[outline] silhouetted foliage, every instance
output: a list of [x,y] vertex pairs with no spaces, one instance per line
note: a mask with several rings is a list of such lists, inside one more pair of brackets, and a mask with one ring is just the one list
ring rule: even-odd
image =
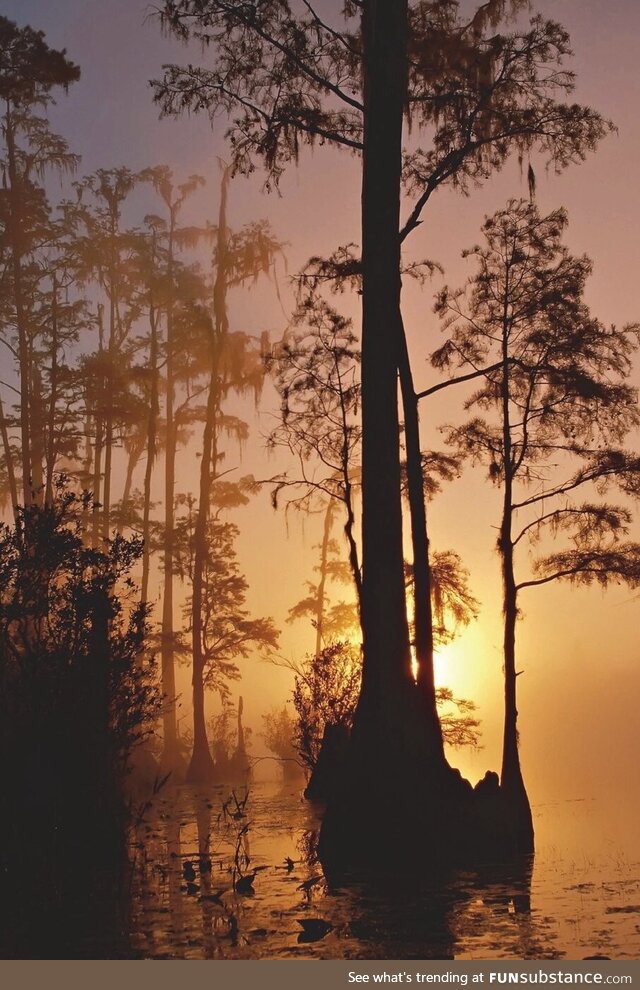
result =
[[346,319],[319,297],[309,293],[300,303],[294,315],[293,326],[266,357],[266,368],[272,373],[281,404],[281,424],[270,434],[268,442],[271,449],[283,448],[295,456],[299,476],[290,479],[287,475],[274,479],[273,504],[277,506],[280,493],[291,485],[300,490],[294,505],[313,510],[315,495],[323,505],[327,496],[346,503],[348,508],[351,489],[357,481],[360,439],[359,410],[360,385],[359,378],[360,355],[351,320]]
[[206,409],[202,439],[198,500],[193,535],[193,557],[191,617],[193,671],[194,749],[188,771],[190,781],[204,781],[210,777],[213,769],[206,733],[204,710],[205,671],[207,666],[206,614],[209,604],[206,598],[205,570],[208,565],[207,531],[214,484],[219,477],[219,466],[225,455],[220,443],[224,434],[240,443],[246,438],[248,430],[244,421],[227,414],[225,406],[230,396],[252,395],[256,403],[261,391],[264,375],[262,356],[266,341],[266,335],[259,341],[242,332],[232,332],[230,328],[227,297],[230,289],[256,281],[261,274],[269,274],[274,257],[281,249],[265,224],[249,225],[236,235],[227,226],[227,210],[230,175],[230,168],[224,165],[222,173],[210,309],[203,313],[206,344]]
[[[576,503],[572,498],[588,485],[594,495],[616,486],[634,496],[639,489],[640,465],[636,455],[617,446],[640,421],[636,391],[628,382],[632,358],[638,346],[638,325],[610,328],[591,316],[582,296],[592,266],[587,258],[573,258],[560,241],[568,221],[563,210],[542,218],[533,204],[512,202],[483,225],[487,245],[464,253],[476,259],[479,267],[465,291],[442,290],[437,306],[451,337],[433,356],[433,363],[440,368],[473,368],[481,385],[466,404],[494,417],[475,417],[461,427],[450,427],[447,438],[467,456],[486,465],[492,483],[510,489],[509,513],[525,514],[524,527],[512,535],[513,546],[524,540],[537,544],[547,529],[556,539],[564,534],[573,545],[565,559],[562,551],[539,557],[533,566],[541,577],[519,583],[516,590],[559,577],[606,581],[606,566],[597,567],[598,550],[606,554],[610,578],[616,578],[616,558],[621,579],[631,579],[637,554],[635,544],[620,544],[632,519],[627,507],[599,502]],[[513,491],[516,480],[525,486],[521,496]]]
[[[346,642],[333,642],[318,654],[307,658],[295,667],[295,684],[293,694],[293,704],[296,712],[295,745],[302,761],[310,773],[317,765],[327,727],[351,730],[359,695],[362,672],[361,650]],[[441,688],[436,691],[444,739],[450,746],[477,745],[479,722],[474,716],[475,704],[469,700],[455,698],[450,689]]]
[[[213,484],[213,513],[206,525],[206,554],[203,567],[202,606],[203,682],[206,688],[219,694],[224,703],[229,699],[230,683],[240,678],[238,661],[255,653],[268,652],[276,647],[278,638],[276,628],[270,618],[252,618],[246,606],[248,584],[239,567],[235,545],[239,532],[238,526],[224,518],[229,509],[246,503],[248,499],[241,486],[220,481]],[[178,529],[175,542],[177,574],[191,578],[194,548],[193,544],[194,516],[185,516]],[[190,595],[184,604],[185,631],[190,631],[192,604]],[[183,659],[189,659],[189,649],[184,644],[181,651]]]
[[[19,527],[3,526],[0,535],[0,620],[3,648],[3,691],[27,704],[51,706],[50,716],[58,719],[57,703],[84,708],[81,691],[93,691],[102,678],[104,695],[98,700],[108,706],[96,720],[95,731],[107,730],[115,765],[122,771],[133,746],[151,730],[149,724],[157,709],[158,697],[151,685],[153,669],[148,662],[141,670],[134,662],[144,647],[147,606],[135,601],[135,585],[128,575],[141,553],[140,541],[116,537],[104,551],[85,546],[81,515],[91,499],[90,494],[75,495],[62,480],[57,482],[55,501],[51,506],[21,510]],[[21,688],[36,687],[36,695],[21,695]],[[97,636],[107,633],[96,655]],[[40,710],[36,718],[46,720],[45,711]],[[26,529],[30,535],[27,542],[22,535]]]
[[[193,414],[191,380],[197,377],[194,364],[201,356],[196,329],[202,326],[197,304],[205,298],[203,280],[178,259],[180,250],[198,243],[205,232],[178,225],[186,201],[205,183],[201,176],[192,176],[181,184],[176,184],[171,169],[161,166],[147,172],[145,177],[151,182],[162,202],[164,215],[161,219],[163,254],[159,276],[162,289],[162,307],[165,319],[164,364],[165,419],[164,508],[164,522],[162,545],[163,596],[162,601],[161,666],[163,692],[170,700],[176,696],[174,654],[174,549],[176,456],[180,440],[185,441],[185,423]],[[175,708],[173,704],[166,704],[163,721],[163,766],[174,770],[180,765]],[[187,396],[177,404],[177,385],[187,383]]]
[[[430,579],[417,403],[402,320],[400,243],[419,224],[426,204],[437,187],[448,183],[463,189],[499,170],[514,150],[522,158],[536,147],[556,169],[583,158],[609,128],[596,112],[565,101],[574,80],[563,64],[569,54],[568,34],[556,23],[535,16],[528,29],[503,35],[497,30],[507,13],[525,5],[494,0],[479,6],[466,21],[459,3],[413,2],[346,3],[325,22],[310,2],[299,8],[279,0],[258,5],[214,0],[165,0],[159,12],[163,28],[183,40],[201,42],[204,65],[166,66],[163,79],[156,83],[156,97],[165,113],[198,111],[227,117],[233,169],[248,173],[261,163],[269,184],[276,184],[288,163],[297,162],[303,146],[324,143],[362,153],[362,519],[363,525],[361,614],[365,660],[358,731],[366,741],[356,750],[360,763],[351,769],[362,791],[376,788],[386,752],[379,739],[394,736],[395,751],[388,765],[412,768],[398,798],[414,794],[429,772],[446,772],[436,709]],[[404,574],[397,390],[399,370],[405,416],[416,608],[415,632],[421,717],[413,700]],[[340,811],[325,819],[324,832],[358,855],[365,855],[360,838],[365,828],[353,790],[345,789]],[[399,219],[402,186],[414,199],[406,222]],[[403,153],[403,125],[406,117],[415,132],[411,150]],[[430,134],[427,151],[418,146],[422,132]],[[370,854],[377,861],[379,851],[372,837]]]
[[330,536],[334,509],[333,502],[327,505],[325,516],[325,531],[322,542],[313,548],[320,551],[319,562],[314,568],[318,580],[305,582],[306,594],[289,609],[286,622],[290,623],[301,621],[310,622],[316,633],[316,652],[320,652],[323,645],[345,638],[348,634],[360,636],[360,631],[357,600],[345,600],[342,595],[338,601],[332,600],[331,591],[335,592],[336,586],[353,591],[353,581],[352,572],[336,539]]
[[[359,624],[361,581],[358,549],[355,536],[355,499],[360,487],[361,430],[359,413],[360,397],[360,352],[350,323],[318,295],[315,280],[301,295],[293,322],[296,329],[273,348],[266,361],[281,400],[281,422],[268,438],[269,448],[290,451],[297,463],[296,471],[273,478],[272,502],[275,508],[285,492],[288,506],[311,513],[324,511],[325,516],[317,582],[307,582],[308,594],[290,610],[288,621],[309,616],[317,632],[316,654],[332,640],[340,640],[349,629]],[[457,554],[450,551],[435,552],[431,565],[431,590],[434,640],[441,641],[444,633],[443,614],[448,609],[455,623],[462,620],[463,614],[475,611],[477,604],[468,590],[468,577]],[[431,498],[441,490],[442,483],[457,477],[459,460],[453,453],[434,451],[422,455],[424,497]],[[348,547],[349,570],[356,592],[356,606],[342,600],[329,606],[327,599],[327,582],[349,583],[349,572],[341,558],[340,547],[331,534],[339,507],[344,506],[344,529]],[[404,464],[402,474],[402,493],[408,498],[407,470]],[[460,606],[458,616],[453,615],[456,600]],[[407,568],[413,584],[413,567]]]
[[361,672],[360,648],[344,642],[334,642],[314,656],[308,658],[298,667],[293,694],[293,702],[296,713],[295,746],[307,770],[312,771],[317,763],[326,726],[343,726],[350,731],[360,690]]
[[[523,828],[533,831],[518,756],[515,643],[519,593],[526,588],[564,577],[580,582],[622,580],[635,585],[640,581],[640,545],[623,541],[632,517],[625,507],[599,502],[574,503],[573,497],[584,484],[602,490],[618,482],[625,490],[637,490],[640,466],[637,456],[617,447],[640,421],[636,392],[627,381],[633,355],[638,346],[638,326],[607,327],[591,315],[583,297],[591,265],[587,257],[574,258],[561,242],[568,220],[562,209],[542,217],[534,204],[514,200],[483,223],[484,244],[466,252],[477,264],[467,286],[455,292],[443,288],[436,306],[450,337],[431,359],[437,368],[473,370],[461,378],[480,382],[465,407],[479,412],[465,424],[448,428],[448,441],[473,460],[486,465],[490,480],[502,490],[503,504],[498,544],[503,576],[505,684],[505,730],[501,784],[519,806]],[[569,548],[542,555],[533,563],[536,576],[525,581],[516,577],[516,554],[524,544],[534,545],[545,532],[568,539]]]
[[[134,747],[148,735],[161,710],[153,663],[139,661],[145,645],[146,606],[140,604],[129,572],[142,551],[139,542],[118,537],[102,552],[85,545],[82,519],[91,500],[89,494],[76,495],[60,480],[52,505],[20,509],[17,527],[3,526],[0,535],[0,745],[6,785],[11,794],[11,814],[1,816],[0,835],[4,900],[19,912],[12,926],[12,937],[35,953],[64,955],[66,943],[81,944],[82,930],[61,935],[51,918],[59,912],[81,911],[88,892],[104,888],[104,904],[92,907],[87,916],[116,909],[113,897],[124,875],[127,816],[124,789],[127,765]],[[44,916],[36,925],[35,917],[41,909]]]
[[[21,469],[22,503],[26,506],[44,497],[44,463],[47,453],[51,458],[52,442],[45,446],[44,430],[55,422],[47,415],[42,370],[36,359],[44,350],[58,357],[56,344],[51,342],[56,324],[55,266],[51,262],[51,245],[67,235],[63,220],[53,218],[44,187],[44,179],[50,172],[71,173],[79,161],[69,150],[65,140],[51,130],[46,114],[55,86],[67,87],[79,77],[79,68],[66,58],[65,52],[49,48],[42,33],[28,27],[20,28],[5,17],[0,18],[0,89],[2,100],[0,163],[3,179],[0,191],[0,259],[2,263],[0,317],[0,332],[15,358],[19,404],[17,416],[21,444],[16,452],[11,444],[5,412],[0,403],[0,427],[9,493],[15,511],[18,503],[14,459]],[[55,377],[50,383],[53,397],[55,390]]]
[[314,292],[301,295],[294,318],[294,331],[287,333],[266,358],[266,367],[272,374],[281,402],[281,424],[270,433],[267,444],[272,451],[281,448],[293,455],[296,465],[293,476],[286,473],[273,478],[272,503],[276,509],[282,491],[287,495],[287,505],[306,512],[325,511],[325,533],[322,553],[325,558],[335,508],[327,499],[341,504],[344,514],[344,531],[348,546],[348,556],[359,611],[362,579],[355,530],[355,499],[360,483],[360,355],[350,321],[343,317]]
[[[420,1],[409,4],[407,45],[410,69],[406,113],[415,132],[434,128],[429,150],[415,149],[406,155],[404,182],[419,195],[409,225],[414,226],[429,195],[444,181],[466,188],[500,168],[514,150],[525,156],[536,144],[557,169],[584,157],[608,128],[596,112],[562,100],[572,92],[575,76],[563,66],[570,53],[568,33],[554,21],[534,16],[527,29],[504,34],[497,30],[510,8],[523,8],[527,3],[489,0],[468,17],[460,4]],[[156,86],[156,98],[166,114],[196,110],[229,117],[228,135],[235,169],[250,174],[259,160],[275,184],[288,164],[297,161],[304,145],[327,144],[357,152],[363,150],[363,128],[361,3],[346,3],[338,15],[323,20],[310,4],[299,10],[288,3],[237,4],[221,0],[166,0],[161,8],[162,27],[179,38],[201,41],[207,65],[169,66]]]

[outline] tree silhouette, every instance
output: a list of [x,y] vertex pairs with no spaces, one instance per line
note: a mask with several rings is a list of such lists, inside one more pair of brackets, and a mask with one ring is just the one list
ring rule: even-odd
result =
[[223,167],[214,264],[215,268],[211,313],[202,313],[208,346],[207,399],[203,438],[198,505],[193,536],[194,545],[191,609],[193,668],[194,747],[187,778],[196,782],[210,778],[213,768],[204,715],[204,696],[207,647],[205,617],[205,573],[208,557],[207,531],[213,488],[223,454],[219,444],[223,431],[241,441],[246,433],[246,424],[223,413],[223,404],[231,393],[260,395],[264,372],[260,348],[246,334],[230,331],[227,307],[228,289],[269,273],[274,255],[281,249],[264,224],[251,224],[235,235],[227,227],[227,204],[230,168]]
[[[361,650],[351,644],[334,640],[318,653],[297,663],[281,663],[293,672],[295,677],[292,699],[296,715],[294,741],[301,760],[310,775],[310,781],[304,795],[312,800],[326,801],[335,789],[337,780],[336,765],[343,758],[358,701],[362,671]],[[475,716],[475,705],[470,700],[455,698],[451,689],[439,688],[435,691],[445,742],[454,747],[478,744],[480,723]]]
[[[43,418],[38,415],[40,396],[34,376],[33,350],[38,324],[32,309],[42,277],[37,261],[38,251],[52,239],[50,211],[42,181],[49,171],[69,172],[75,168],[78,159],[70,153],[65,141],[50,129],[46,114],[55,86],[66,88],[79,78],[79,68],[66,58],[66,53],[49,48],[42,33],[28,27],[20,28],[6,17],[0,17],[0,45],[3,55],[0,65],[0,95],[3,104],[1,165],[4,179],[0,197],[0,251],[3,257],[1,318],[4,332],[11,336],[18,369],[20,448],[23,505],[29,506],[35,497],[42,499],[42,440]],[[4,453],[13,505],[17,507],[15,483],[5,415],[1,412]]]
[[[218,693],[224,703],[229,697],[228,681],[240,679],[237,658],[246,658],[255,650],[273,649],[277,644],[277,634],[271,619],[252,619],[245,607],[248,585],[239,568],[234,545],[239,534],[238,526],[224,518],[228,512],[248,502],[247,490],[252,488],[249,484],[214,481],[211,487],[209,513],[206,532],[206,553],[203,563],[201,595],[201,622],[203,677],[203,687]],[[177,565],[185,568],[185,575],[193,582],[196,544],[195,535],[199,514],[191,502],[191,513],[182,519],[176,533]],[[184,612],[190,630],[193,619],[193,598],[191,594],[185,603]]]
[[338,541],[331,536],[336,504],[332,500],[327,502],[324,517],[323,532],[321,542],[313,548],[319,550],[319,563],[313,568],[318,576],[317,581],[306,581],[307,594],[290,608],[286,621],[290,623],[300,620],[311,622],[316,634],[315,654],[320,653],[323,647],[334,641],[346,638],[348,633],[360,635],[359,612],[357,600],[331,602],[330,587],[336,584],[353,588],[353,577],[351,567],[343,558]]
[[[165,359],[165,414],[166,430],[164,496],[162,632],[161,637],[161,663],[163,692],[168,700],[163,717],[163,745],[162,766],[174,771],[178,765],[177,733],[174,700],[176,693],[174,662],[174,536],[175,466],[178,443],[179,423],[176,418],[175,402],[179,360],[180,307],[185,301],[185,288],[191,301],[202,298],[202,292],[194,287],[193,280],[188,278],[177,258],[180,248],[193,244],[200,232],[179,227],[180,215],[186,202],[205,182],[200,176],[192,176],[183,183],[176,186],[172,172],[166,166],[149,171],[148,176],[162,202],[165,210],[164,229],[166,241],[165,254],[165,285],[163,294],[166,330]],[[189,314],[182,309],[182,317],[188,319]]]
[[344,731],[345,736],[351,729],[360,689],[362,666],[359,647],[335,640],[313,656],[295,666],[295,679],[292,699],[296,714],[295,737],[296,748],[304,765],[311,774],[318,763],[326,733]]
[[142,535],[143,545],[141,587],[141,602],[148,601],[151,555],[151,487],[154,464],[157,456],[160,408],[160,325],[163,299],[160,270],[162,247],[161,241],[162,223],[150,216],[146,218],[146,236],[141,244],[140,261],[142,270],[144,306],[148,319],[148,358],[145,362],[146,394],[146,461],[143,488],[143,504]]
[[[640,579],[640,546],[622,541],[632,517],[627,509],[598,500],[576,503],[573,498],[584,485],[597,490],[616,482],[629,491],[637,490],[640,479],[639,459],[616,446],[640,420],[635,390],[626,382],[638,341],[638,326],[608,327],[592,317],[584,301],[585,284],[592,267],[587,257],[574,258],[561,242],[568,220],[562,209],[542,217],[534,204],[514,201],[483,223],[484,244],[464,253],[477,264],[467,286],[455,292],[444,288],[436,307],[450,336],[432,358],[436,368],[470,369],[480,385],[465,405],[479,413],[462,426],[449,428],[449,441],[465,454],[487,466],[489,477],[503,492],[503,504],[498,544],[503,580],[505,716],[501,786],[510,803],[521,848],[529,851],[533,845],[531,814],[519,762],[516,695],[516,628],[521,590],[559,578],[585,582],[621,579],[634,584]],[[547,533],[568,538],[568,549],[538,556],[534,569],[538,577],[519,581],[516,575],[516,552],[528,542],[535,544]],[[559,467],[568,472],[567,480],[555,481]]]
[[81,420],[84,404],[83,375],[76,356],[82,336],[91,326],[91,316],[87,302],[76,289],[78,262],[76,254],[76,231],[72,217],[68,218],[63,207],[55,226],[55,241],[41,257],[41,268],[47,279],[38,299],[41,332],[38,344],[33,350],[34,371],[38,379],[42,425],[40,443],[44,468],[44,500],[46,505],[53,504],[55,493],[55,477],[61,466],[69,473],[79,460],[82,435]]
[[93,534],[93,542],[110,538],[113,458],[118,426],[127,419],[128,393],[127,373],[130,363],[131,331],[140,314],[139,253],[139,234],[123,226],[122,215],[124,203],[143,176],[124,167],[110,169],[100,169],[76,184],[78,221],[85,228],[81,246],[87,280],[94,279],[103,294],[104,301],[98,304],[99,341],[96,358],[97,382],[97,399],[94,416],[95,440],[92,488],[95,496]]
[[[561,102],[573,81],[561,64],[568,53],[568,35],[556,24],[534,18],[529,31],[502,36],[494,31],[508,5],[496,1],[483,4],[465,24],[455,3],[346,2],[339,25],[327,24],[310,3],[299,13],[287,3],[232,4],[224,0],[166,0],[160,13],[164,28],[184,39],[198,39],[212,60],[211,66],[167,67],[155,90],[164,112],[203,111],[226,114],[234,168],[249,173],[260,160],[273,184],[306,145],[321,142],[362,154],[363,187],[361,260],[362,290],[363,544],[362,548],[364,661],[361,701],[353,730],[352,779],[359,780],[359,799],[352,787],[324,822],[323,833],[360,856],[378,859],[375,839],[367,853],[358,825],[368,795],[377,792],[381,765],[410,767],[416,778],[398,784],[400,793],[425,794],[425,781],[448,780],[452,796],[457,787],[444,762],[429,655],[420,657],[418,702],[411,675],[403,568],[396,378],[399,369],[411,445],[411,494],[414,526],[424,531],[423,484],[417,484],[420,453],[416,427],[417,405],[409,370],[400,303],[400,243],[417,224],[432,192],[446,180],[461,185],[483,178],[502,165],[514,148],[525,154],[537,143],[557,168],[583,157],[607,129],[597,113]],[[429,150],[402,154],[403,120],[406,112],[417,132],[433,128]],[[426,534],[418,532],[421,553],[413,567],[423,567],[418,608],[429,609],[431,596],[424,594]],[[414,200],[407,221],[400,223],[400,197],[403,177]],[[388,841],[398,825],[381,819],[377,832]],[[393,736],[395,753],[380,752],[380,739]],[[416,623],[426,633],[428,651],[431,623]],[[432,814],[424,805],[417,816]]]
[[[77,496],[59,479],[51,504],[21,508],[17,525],[0,529],[0,751],[12,797],[10,811],[0,822],[0,859],[3,876],[2,900],[11,908],[12,928],[20,941],[14,950],[27,954],[66,955],[84,937],[93,936],[92,925],[108,924],[111,894],[122,896],[126,874],[125,837],[128,815],[124,789],[125,775],[134,747],[148,735],[160,711],[153,664],[138,665],[138,657],[145,647],[146,611],[141,605],[129,572],[142,551],[139,542],[117,537],[104,552],[87,547],[82,525],[90,495]],[[70,933],[69,915],[76,919]]]
[[243,727],[243,699],[239,696],[237,709],[229,699],[223,700],[221,711],[208,720],[209,736],[211,740],[217,779],[227,782],[240,781],[246,784],[251,772],[251,766],[248,755],[248,745],[253,730]]
[[361,431],[359,419],[360,391],[360,355],[351,323],[312,291],[305,294],[299,303],[293,320],[295,329],[273,348],[266,361],[281,401],[281,422],[268,437],[269,449],[281,448],[292,454],[296,462],[295,476],[284,474],[274,478],[272,501],[275,508],[282,492],[287,493],[288,505],[307,512],[325,511],[324,546],[329,537],[336,502],[343,505],[344,527],[352,578],[357,594],[358,610],[362,589],[362,578],[355,532],[355,490],[359,487]]

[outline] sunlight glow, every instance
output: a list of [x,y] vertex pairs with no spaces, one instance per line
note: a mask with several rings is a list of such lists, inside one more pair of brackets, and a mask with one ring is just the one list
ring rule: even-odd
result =
[[448,664],[447,657],[451,650],[451,644],[439,647],[434,650],[434,678],[436,687],[441,687],[446,685]]
[[415,647],[412,643],[410,646],[411,660],[411,669],[413,680],[417,683],[418,670],[418,666]]

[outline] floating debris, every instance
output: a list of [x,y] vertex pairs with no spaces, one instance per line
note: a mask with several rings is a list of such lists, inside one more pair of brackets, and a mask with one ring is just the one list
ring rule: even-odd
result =
[[298,936],[297,943],[310,943],[322,940],[335,927],[330,923],[323,919],[315,918],[313,919],[304,919],[297,921],[303,930]]

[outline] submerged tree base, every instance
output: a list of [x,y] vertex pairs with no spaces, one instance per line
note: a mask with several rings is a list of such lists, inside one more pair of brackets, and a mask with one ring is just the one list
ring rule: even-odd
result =
[[490,772],[474,787],[451,767],[427,735],[421,705],[411,701],[402,719],[393,718],[386,733],[380,719],[363,719],[354,731],[342,772],[324,817],[318,851],[327,872],[361,870],[392,874],[422,866],[433,868],[513,860],[534,853],[534,840],[531,817],[522,814],[522,805],[501,787],[497,773]]
[[202,747],[195,747],[190,760],[186,775],[186,782],[194,784],[209,784],[215,782],[216,774],[214,762],[207,745]]
[[320,750],[317,761],[304,792],[304,797],[309,801],[321,803],[328,803],[332,798],[337,782],[340,778],[340,769],[344,762],[349,746],[349,729],[343,724],[333,725],[327,724],[324,731]]
[[534,853],[533,832],[525,828],[498,783],[497,774],[490,773],[474,788],[454,768],[420,783],[409,780],[407,774],[381,777],[364,793],[361,783],[344,791],[329,805],[322,826],[318,854],[327,871],[361,869],[384,873],[404,872],[417,866],[458,866],[510,861]]

